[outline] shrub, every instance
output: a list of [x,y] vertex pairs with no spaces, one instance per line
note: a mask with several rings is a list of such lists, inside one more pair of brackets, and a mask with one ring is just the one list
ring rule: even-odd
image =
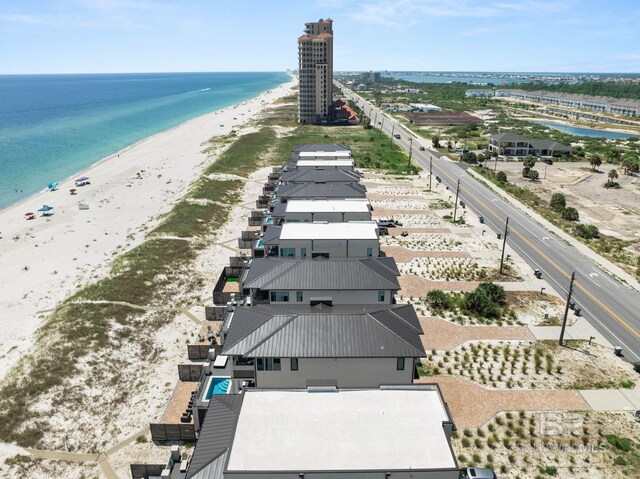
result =
[[623,457],[619,456],[614,459],[614,464],[616,465],[623,466],[627,465],[627,462]]
[[484,282],[478,286],[477,290],[481,290],[485,292],[490,299],[495,302],[501,304],[505,302],[506,298],[506,293],[504,287],[495,283],[489,282]]
[[529,172],[528,177],[530,180],[535,181],[539,179],[539,174],[538,170],[532,169]]
[[484,290],[478,288],[474,291],[466,294],[464,301],[465,308],[468,312],[489,318],[493,318],[500,317],[500,309],[496,303],[490,298]]
[[579,213],[576,209],[572,207],[568,207],[563,210],[562,215],[563,219],[567,220],[568,221],[579,221]]
[[552,476],[556,476],[557,474],[557,468],[553,466],[546,466],[548,467],[541,468],[539,469],[541,473]]
[[610,435],[606,435],[605,437],[609,444],[618,449],[624,452],[628,452],[631,447],[631,442],[629,439],[617,437],[617,436],[612,434]]
[[477,159],[476,154],[472,152],[464,152],[461,157],[461,161],[468,163],[476,163]]
[[430,306],[435,309],[439,309],[443,308],[447,306],[447,294],[440,290],[432,290],[427,293],[427,300]]
[[565,209],[566,205],[566,198],[564,194],[562,193],[554,193],[551,198],[550,202],[550,206],[555,210],[558,212],[562,212]]
[[590,225],[578,224],[575,229],[576,229],[576,234],[580,237],[587,239],[598,238],[599,236],[599,232],[598,228],[594,225]]
[[506,173],[503,171],[499,171],[496,175],[496,180],[501,183],[507,183],[508,181],[508,179]]

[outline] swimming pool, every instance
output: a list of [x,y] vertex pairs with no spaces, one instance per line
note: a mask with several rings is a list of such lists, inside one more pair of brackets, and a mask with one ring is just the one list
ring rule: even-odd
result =
[[210,400],[213,394],[226,394],[229,388],[230,382],[230,377],[214,377],[210,379],[205,396],[204,400]]
[[259,239],[256,245],[257,248],[262,248],[264,245],[263,239]]

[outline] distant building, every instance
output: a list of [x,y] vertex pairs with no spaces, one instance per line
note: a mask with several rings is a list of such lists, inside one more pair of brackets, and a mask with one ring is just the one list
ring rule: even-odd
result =
[[464,112],[442,111],[433,111],[431,112],[414,112],[405,114],[405,117],[413,124],[419,126],[433,125],[448,126],[455,126],[473,123],[482,123],[482,119]]
[[640,117],[640,100],[614,98],[602,96],[595,96],[554,92],[544,91],[526,91],[518,89],[497,89],[495,95],[496,97],[511,98],[526,101],[549,104],[564,107],[591,110],[604,113],[622,116],[635,117]]
[[417,103],[410,103],[409,105],[411,109],[411,111],[430,112],[438,111],[442,111],[442,108],[439,107],[431,104]]
[[367,89],[367,85],[363,83],[359,84],[358,84],[356,88],[359,91],[365,91]]
[[364,72],[360,74],[360,81],[366,83],[376,83],[380,81],[381,77],[381,72],[376,72],[371,71],[367,72]]
[[357,114],[351,107],[348,102],[341,99],[338,99],[332,103],[333,117],[337,122],[345,122],[349,124],[358,124],[360,120]]
[[465,91],[465,96],[468,97],[474,98],[479,97],[493,97],[494,95],[494,90],[492,89],[470,89]]
[[298,38],[299,66],[299,123],[323,123],[329,121],[331,114],[331,104],[333,100],[333,36],[331,19],[322,20],[305,24],[305,33]]
[[549,139],[530,139],[512,132],[506,132],[490,136],[489,147],[490,151],[499,153],[497,155],[522,157],[528,155],[544,157],[549,156],[554,156],[554,154],[571,154],[572,148]]

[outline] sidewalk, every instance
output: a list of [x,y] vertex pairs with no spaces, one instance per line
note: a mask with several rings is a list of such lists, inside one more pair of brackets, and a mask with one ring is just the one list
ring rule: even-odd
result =
[[633,389],[592,390],[583,390],[579,392],[583,398],[593,410],[600,411],[633,411],[640,410],[640,386],[637,386]]
[[[584,317],[580,317],[574,324],[566,327],[565,332],[565,339],[570,340],[590,340],[592,337],[594,342],[603,346],[611,349],[613,355],[613,345],[600,334]],[[561,330],[561,326],[529,326],[530,333],[538,340],[558,340],[560,335]]]

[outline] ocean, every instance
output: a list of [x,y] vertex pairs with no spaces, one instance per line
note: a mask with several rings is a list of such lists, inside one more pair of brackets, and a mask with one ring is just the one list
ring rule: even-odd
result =
[[0,209],[5,208],[44,189],[51,182],[65,179],[106,157],[143,139],[176,126],[190,119],[254,97],[287,81],[289,77],[285,72],[262,72],[258,73],[198,73],[39,75],[0,75]]

